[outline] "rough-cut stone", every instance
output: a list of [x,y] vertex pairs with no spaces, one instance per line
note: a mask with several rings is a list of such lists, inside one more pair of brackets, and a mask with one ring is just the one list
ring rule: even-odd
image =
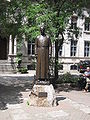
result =
[[55,91],[52,85],[52,84],[48,85],[34,85],[32,90],[29,96],[30,96],[30,100],[29,101],[30,105],[35,106],[49,107],[50,106],[56,106],[56,102]]

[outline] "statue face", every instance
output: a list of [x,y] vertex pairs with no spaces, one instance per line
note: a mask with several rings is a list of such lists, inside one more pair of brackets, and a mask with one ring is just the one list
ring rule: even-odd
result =
[[44,27],[40,27],[41,34],[44,35],[45,29]]

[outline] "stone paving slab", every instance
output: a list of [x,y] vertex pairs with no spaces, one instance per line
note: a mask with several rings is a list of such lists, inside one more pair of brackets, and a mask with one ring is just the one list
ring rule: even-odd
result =
[[9,110],[3,110],[5,111],[0,111],[0,120],[12,120],[12,119],[8,111]]
[[77,91],[74,90],[72,90],[68,92],[63,91],[59,93],[61,94],[58,95],[63,96],[72,100],[73,101],[74,101],[80,104],[84,104],[85,106],[89,106],[90,108],[90,92],[79,91],[75,90]]

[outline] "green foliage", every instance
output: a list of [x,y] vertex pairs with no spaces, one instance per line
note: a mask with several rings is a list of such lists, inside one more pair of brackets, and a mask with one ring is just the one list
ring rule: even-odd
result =
[[28,71],[26,67],[22,67],[21,70],[22,75],[23,73],[27,73],[27,71]]
[[45,23],[47,32],[50,36],[52,41],[58,40],[57,39],[59,33],[64,31],[65,28],[69,17],[72,15],[73,11],[77,11],[80,13],[79,11],[81,11],[81,8],[85,6],[86,7],[89,5],[90,1],[88,0],[48,0],[50,1],[46,0],[29,0],[25,1],[19,0],[11,0],[10,2],[1,0],[0,3],[0,26],[2,29],[2,33],[0,34],[7,34],[5,35],[13,34],[13,35],[17,34],[19,38],[21,36],[19,35],[25,34],[28,38],[28,35],[31,39],[31,40],[36,38],[36,37],[39,33],[39,26],[43,23]]
[[20,52],[21,53],[17,53],[16,57],[22,57],[22,53]]
[[56,83],[60,84],[61,83],[76,83],[77,84],[79,77],[77,76],[71,75],[71,74],[67,72],[67,73],[64,74],[59,76],[59,77],[56,81]]
[[21,64],[22,58],[22,53],[17,53],[16,58],[16,62],[19,63],[20,62]]
[[30,104],[28,100],[27,103],[28,107]]
[[17,70],[17,71],[23,74],[25,73],[29,73],[26,71],[28,71],[26,67],[22,67]]

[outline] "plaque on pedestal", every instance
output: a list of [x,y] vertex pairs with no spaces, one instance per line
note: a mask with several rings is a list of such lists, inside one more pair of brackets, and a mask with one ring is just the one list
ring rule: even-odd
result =
[[47,107],[56,106],[56,100],[55,91],[52,85],[52,84],[48,85],[34,85],[32,91],[30,95],[29,94],[30,100],[29,99],[30,102],[31,107],[32,106]]

